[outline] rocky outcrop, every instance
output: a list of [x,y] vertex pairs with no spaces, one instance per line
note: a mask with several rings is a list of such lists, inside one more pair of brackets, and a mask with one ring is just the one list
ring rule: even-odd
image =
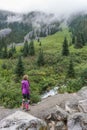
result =
[[82,98],[80,99],[87,99],[87,86],[83,87],[77,94],[78,95]]
[[16,111],[16,112],[0,121],[0,130],[40,130],[40,128],[45,128],[46,124],[43,120],[37,118],[25,112],[20,111]]
[[69,115],[67,123],[68,130],[87,130],[87,113],[85,114],[86,113],[82,113],[78,112],[80,113],[74,113],[76,114]]
[[61,107],[56,105],[56,111],[47,115],[46,120],[48,126],[48,130],[52,130],[50,129],[55,130],[87,130],[87,98],[86,100],[87,94],[87,87],[83,87],[85,88],[81,88],[83,89],[81,90],[76,94],[73,94],[77,97],[76,100],[71,100],[64,102],[66,103],[62,105],[63,107],[62,109]]
[[[17,111],[15,112],[11,115],[4,119],[0,121],[0,129],[3,130],[39,130],[87,130],[87,99],[86,97],[87,87],[83,87],[78,93],[68,94],[69,93],[64,94],[60,94],[50,97],[49,97],[36,105],[32,106],[31,105],[31,110],[27,113],[21,111]],[[35,116],[30,116],[33,115]]]
[[86,113],[87,113],[87,99],[83,100],[82,100],[78,102],[78,107],[79,111]]

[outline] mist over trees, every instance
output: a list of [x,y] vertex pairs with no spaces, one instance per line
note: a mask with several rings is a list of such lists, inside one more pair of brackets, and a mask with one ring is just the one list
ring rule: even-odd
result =
[[58,19],[57,20],[53,14],[48,14],[41,12],[37,11],[33,11],[27,14],[18,14],[9,12],[5,12],[5,13],[2,11],[0,11],[0,29],[4,29],[7,28],[11,29],[11,33],[8,36],[8,43],[10,44],[14,42],[17,43],[23,42],[27,40],[27,41],[35,39],[38,37],[45,37],[47,36],[55,33],[61,29],[60,26],[60,21]]
[[87,15],[85,14],[77,14],[79,15],[72,16],[71,20],[70,18],[68,22],[69,28],[69,29],[72,33],[72,44],[74,44],[75,48],[81,48],[86,45],[87,39]]

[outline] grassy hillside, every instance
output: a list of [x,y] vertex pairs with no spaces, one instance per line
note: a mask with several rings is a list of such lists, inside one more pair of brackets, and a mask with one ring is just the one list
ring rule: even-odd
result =
[[[71,92],[77,91],[82,85],[80,82],[80,78],[82,73],[87,67],[87,46],[86,46],[83,48],[79,49],[75,49],[71,43],[71,34],[68,30],[67,27],[66,29],[48,37],[40,39],[41,43],[41,46],[38,45],[40,44],[36,41],[34,41],[35,51],[35,56],[31,56],[24,58],[23,56],[22,59],[24,64],[25,70],[25,74],[28,74],[31,86],[31,102],[36,102],[40,100],[40,96],[43,92],[52,88],[56,86],[60,86],[60,92],[66,91]],[[6,107],[16,107],[20,106],[22,100],[21,89],[21,82],[22,78],[21,77],[18,81],[16,75],[14,74],[15,68],[17,64],[18,59],[16,58],[14,59],[8,59],[0,60],[0,105],[4,105]],[[70,55],[68,56],[62,56],[61,53],[62,49],[62,45],[65,36],[67,37],[69,46]],[[69,65],[70,58],[72,58],[75,71],[75,78],[67,78],[66,75]],[[45,65],[40,67],[37,65],[37,61],[38,53],[40,48],[44,49],[43,50],[45,62]],[[19,51],[21,47],[17,47],[17,54],[19,54]],[[69,86],[66,88],[62,88],[63,85]]]

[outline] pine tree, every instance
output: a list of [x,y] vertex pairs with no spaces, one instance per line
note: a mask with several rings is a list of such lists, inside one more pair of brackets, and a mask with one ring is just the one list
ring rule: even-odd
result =
[[8,52],[8,58],[14,57],[12,56],[16,53],[16,49],[15,45],[12,44],[12,45]]
[[35,55],[34,42],[32,40],[29,45],[29,55],[33,56],[34,55]]
[[43,51],[44,50],[40,49],[39,54],[37,60],[37,65],[39,66],[43,66],[45,64],[44,59]]
[[8,57],[7,46],[6,44],[5,44],[3,52],[3,58],[7,58]]
[[12,44],[12,49],[13,53],[16,53],[16,48],[14,44]]
[[81,33],[82,45],[85,46],[85,39],[83,33]]
[[70,58],[69,67],[67,73],[67,77],[74,78],[75,77],[75,73],[73,63],[71,59]]
[[24,72],[24,64],[23,64],[21,56],[19,56],[17,65],[15,71],[15,72],[18,77],[23,76]]
[[75,36],[73,34],[72,39],[72,44],[75,44]]
[[23,51],[23,55],[24,57],[28,56],[29,52],[29,48],[27,40],[24,44]]
[[75,48],[82,48],[83,47],[83,43],[81,34],[79,32],[78,35],[76,37]]
[[66,37],[65,37],[62,48],[62,55],[64,56],[68,56],[69,55],[68,42]]

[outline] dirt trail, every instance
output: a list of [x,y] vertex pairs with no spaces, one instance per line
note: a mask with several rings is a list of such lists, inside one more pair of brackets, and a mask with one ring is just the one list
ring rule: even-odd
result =
[[[40,103],[36,104],[30,106],[30,111],[28,113],[36,117],[41,118],[45,118],[43,117],[49,113],[49,112],[53,111],[56,107],[55,108],[56,104],[59,105],[67,101],[72,100],[76,100],[77,97],[76,94],[71,94],[65,93],[67,94],[58,94],[54,96],[52,96],[42,100]],[[2,107],[0,107],[0,120],[9,115],[13,113],[18,110],[21,110],[21,108],[19,109],[20,108],[16,109],[6,109]]]

